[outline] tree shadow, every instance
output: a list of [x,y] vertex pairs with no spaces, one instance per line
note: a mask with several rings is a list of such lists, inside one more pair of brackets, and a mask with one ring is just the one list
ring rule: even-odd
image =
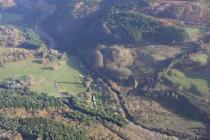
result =
[[32,62],[38,64],[42,64],[42,60],[40,59],[34,59],[36,60],[32,60]]
[[202,94],[197,88],[195,85],[191,85],[190,89],[189,90],[190,92],[197,96],[202,96]]
[[79,66],[78,61],[76,57],[77,56],[68,56],[68,61],[67,62],[68,66],[74,69],[75,70],[79,70],[80,71],[81,70]]
[[22,48],[30,50],[36,50],[39,46],[28,42],[24,42],[16,47],[21,48]]

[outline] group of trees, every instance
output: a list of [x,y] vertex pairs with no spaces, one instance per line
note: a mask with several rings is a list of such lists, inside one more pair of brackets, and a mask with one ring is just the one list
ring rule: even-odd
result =
[[106,66],[107,73],[110,77],[111,75],[114,80],[119,80],[117,81],[121,80],[125,80],[130,78],[129,77],[132,75],[132,71],[128,68],[126,67],[122,67],[116,66],[116,65],[115,63],[111,63]]
[[135,45],[147,42],[158,43],[169,43],[182,42],[188,39],[188,35],[184,29],[176,26],[168,26],[159,21],[146,16],[141,14],[138,12],[129,12],[129,10],[123,10],[115,9],[115,6],[109,13],[97,21],[92,24],[85,33],[85,35],[89,38],[102,43],[103,44],[120,44]]
[[112,14],[105,18],[105,21],[108,21],[109,25],[109,26],[114,32],[113,37],[121,42],[123,42],[131,44],[136,44],[141,43],[146,41],[150,41],[160,43],[162,43],[183,42],[187,37],[187,35],[184,29],[173,26],[167,26],[160,22],[149,17],[144,16],[139,13],[123,12],[119,12],[121,13],[116,13]]
[[114,2],[114,6],[119,7],[117,8],[122,8],[125,9],[123,8],[132,9],[141,8],[142,7],[150,5],[148,4],[153,0],[115,0]]
[[61,12],[63,16],[68,17],[81,18],[86,17],[94,13],[99,7],[102,0],[74,0],[72,1],[67,4],[66,4],[65,8],[63,8],[62,12]]
[[17,48],[8,48],[10,49],[4,48],[6,49],[1,49],[0,54],[0,64],[2,64],[2,65],[7,63],[16,62],[26,59],[31,57],[32,55],[29,51]]
[[125,124],[125,119],[120,116],[115,115],[111,113],[105,112],[100,111],[102,110],[98,110],[96,109],[90,108],[84,105],[77,100],[73,97],[72,96],[69,100],[70,106],[72,108],[75,110],[76,110],[85,114],[89,114],[87,115],[97,118],[97,120],[102,121],[107,121],[113,123],[117,125],[122,126]]
[[46,47],[46,45],[41,39],[33,30],[29,29],[22,29],[22,35],[24,36],[25,40],[25,41],[22,45],[21,43],[21,47],[29,49],[35,49],[41,47]]
[[35,118],[28,118],[14,119],[10,119],[6,117],[2,117],[1,115],[0,120],[0,125],[1,127],[6,129],[18,131],[20,133],[28,136],[32,136],[36,138],[40,137],[41,138],[45,138],[43,139],[49,138],[53,140],[86,140],[87,138],[83,131],[79,130],[78,130],[67,125],[65,125],[59,122],[55,122],[49,119],[39,117]]
[[[11,119],[4,115],[0,114],[0,127],[1,127],[5,129],[17,131],[22,134],[27,136],[31,136],[37,138],[39,137],[44,139],[49,138],[53,140],[67,140],[74,139],[83,140],[87,139],[87,138],[84,132],[58,122],[55,122],[49,119],[38,117],[33,118],[29,118]],[[44,94],[38,94],[30,92],[26,92],[16,93],[12,91],[6,90],[1,90],[0,93],[0,107],[3,108],[24,108],[27,110],[45,109],[50,107],[54,107],[59,108],[64,106],[64,105],[63,101],[59,98],[51,97]]]
[[78,111],[72,111],[67,113],[67,117],[71,119],[76,121],[85,122],[86,124],[90,124],[95,121],[96,121],[95,118],[85,114]]
[[48,60],[50,62],[57,62],[62,60],[66,60],[66,61],[68,60],[68,56],[64,53],[60,53],[59,51],[53,49],[49,49],[46,47],[41,47],[35,51],[35,55],[40,58]]
[[26,110],[33,109],[42,109],[50,107],[61,107],[64,105],[61,99],[53,97],[48,96],[44,94],[28,93],[15,93],[11,91],[7,91],[4,90],[0,91],[0,107],[3,108],[12,108],[10,107],[19,108],[25,108]]

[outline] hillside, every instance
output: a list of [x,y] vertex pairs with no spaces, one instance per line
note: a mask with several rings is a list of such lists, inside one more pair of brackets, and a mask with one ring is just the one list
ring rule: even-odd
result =
[[69,140],[86,139],[100,140],[104,139],[113,140],[210,140],[210,37],[210,3],[206,0],[85,0],[76,0],[72,1],[66,0],[0,0],[0,138],[17,139]]

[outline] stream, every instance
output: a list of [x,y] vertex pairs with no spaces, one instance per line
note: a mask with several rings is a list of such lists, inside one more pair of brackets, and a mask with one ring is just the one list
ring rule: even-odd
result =
[[40,37],[41,35],[41,37],[46,43],[48,47],[48,48],[52,49],[56,47],[56,45],[57,45],[55,41],[50,35],[46,33],[42,27],[40,25],[43,20],[49,15],[45,14],[43,15],[37,19],[35,25],[34,29],[37,34],[39,34]]

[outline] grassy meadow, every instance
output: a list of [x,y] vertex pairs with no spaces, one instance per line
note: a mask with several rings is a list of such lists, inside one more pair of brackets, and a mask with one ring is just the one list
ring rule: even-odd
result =
[[193,75],[187,75],[184,73],[178,70],[174,69],[173,68],[170,72],[169,76],[166,77],[173,83],[181,86],[185,89],[196,95],[206,98],[206,97],[210,97],[210,90],[209,88],[210,78],[208,79],[204,77],[205,76],[201,74]]
[[0,82],[2,82],[9,78],[16,78],[24,76],[28,76],[32,77],[32,85],[30,90],[40,93],[48,93],[49,95],[56,96],[60,96],[62,95],[58,93],[65,92],[67,92],[71,94],[76,94],[82,92],[86,90],[84,86],[83,85],[83,77],[78,67],[76,64],[77,59],[71,56],[69,59],[69,63],[68,65],[65,61],[59,62],[59,65],[57,64],[54,65],[55,69],[50,69],[49,66],[35,62],[35,58],[33,58],[26,60],[13,63],[6,64],[0,67]]
[[[188,58],[186,58],[185,63],[181,64],[186,68],[184,69],[180,69],[179,67],[175,67],[170,70],[166,77],[166,78],[174,84],[181,87],[186,90],[193,94],[205,99],[210,99],[210,62],[209,55],[205,53],[201,52],[195,54],[191,54]],[[186,63],[187,62],[191,65],[185,65],[188,63]]]

